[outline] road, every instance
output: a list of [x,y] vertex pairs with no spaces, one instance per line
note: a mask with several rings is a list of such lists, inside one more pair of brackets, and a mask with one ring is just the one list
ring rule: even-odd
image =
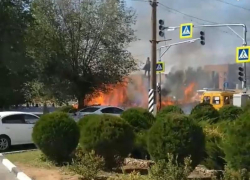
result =
[[1,180],[18,180],[14,174],[15,173],[10,172],[1,162],[0,164],[0,174]]

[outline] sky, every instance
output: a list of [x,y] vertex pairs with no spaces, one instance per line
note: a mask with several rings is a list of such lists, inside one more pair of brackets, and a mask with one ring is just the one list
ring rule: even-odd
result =
[[[209,24],[218,23],[216,24],[233,23],[245,23],[250,30],[250,0],[167,0],[158,0],[159,4],[157,8],[158,11],[157,16],[157,20],[162,19],[164,20],[166,26],[178,26],[183,23],[193,23],[194,25]],[[162,59],[165,63],[167,72],[174,66],[178,67],[178,69],[183,69],[190,66],[196,67],[208,64],[217,64],[234,63],[235,61],[236,47],[241,46],[243,41],[226,27],[216,28],[209,28],[194,28],[193,38],[198,38],[200,37],[199,33],[202,29],[205,33],[206,43],[203,47],[199,41],[171,47]],[[147,57],[151,57],[151,44],[149,41],[151,38],[151,7],[147,1],[148,0],[127,0],[127,5],[132,7],[136,10],[137,18],[137,22],[135,26],[136,34],[139,40],[130,44],[129,50],[135,58],[142,62],[145,62]],[[166,39],[173,39],[166,43],[169,44],[184,41],[179,38],[179,30],[169,32],[165,31]],[[242,36],[242,27],[234,27],[233,29]],[[250,44],[250,31],[248,34],[248,44]],[[163,41],[158,46],[166,45]],[[158,41],[164,38],[158,37]],[[158,32],[158,24],[157,26],[157,34]]]

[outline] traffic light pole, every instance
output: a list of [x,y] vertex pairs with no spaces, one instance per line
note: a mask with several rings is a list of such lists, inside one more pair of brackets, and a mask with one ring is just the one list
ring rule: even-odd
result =
[[[193,25],[194,29],[196,27],[227,27],[238,37],[243,41],[243,46],[247,46],[247,39],[246,41],[247,33],[247,28],[245,24],[214,24],[210,25]],[[243,63],[244,73],[244,78],[243,85],[242,85],[245,90],[246,93],[247,90],[247,77],[246,72],[247,74],[246,68],[247,70],[246,65],[246,63]],[[241,37],[236,31],[231,28],[232,27],[242,27],[243,29],[243,36]],[[180,26],[176,26],[174,27],[165,27],[163,28],[167,30],[168,31],[173,31],[180,28]]]
[[157,0],[152,0],[150,3],[150,4],[152,7],[152,33],[151,46],[152,50],[151,55],[151,64],[150,89],[153,90],[153,110],[153,114],[156,115],[157,108],[156,107],[156,71],[157,51]]

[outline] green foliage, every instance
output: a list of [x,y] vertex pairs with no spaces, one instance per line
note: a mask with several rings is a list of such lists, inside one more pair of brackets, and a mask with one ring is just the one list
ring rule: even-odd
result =
[[99,155],[105,159],[105,166],[109,169],[117,165],[116,158],[122,158],[126,157],[131,151],[133,147],[134,137],[135,136],[132,128],[127,122],[120,118],[115,116],[109,115],[100,115],[100,118],[94,118],[87,122],[84,127],[81,127],[81,132],[80,143],[84,151],[89,152],[93,150]]
[[219,119],[219,113],[211,104],[207,103],[202,103],[198,104],[193,108],[191,112],[191,116],[194,120],[199,122],[200,121],[208,121],[212,123],[214,123],[218,121]]
[[232,121],[237,119],[243,112],[242,108],[236,106],[230,105],[226,105],[228,106],[223,106],[223,107],[219,109],[220,119],[223,120],[227,120]]
[[26,83],[36,77],[36,74],[33,74],[32,61],[27,55],[26,48],[26,44],[27,28],[32,26],[33,20],[31,13],[28,9],[30,1],[24,0],[1,0],[0,3],[0,80],[1,84],[0,93],[0,108],[8,108],[13,105],[21,104],[25,102],[25,98],[24,93],[27,90],[24,88]]
[[167,115],[165,114],[174,113],[184,114],[183,110],[178,106],[176,105],[169,105],[163,108],[157,113],[157,117]]
[[250,100],[248,100],[243,108],[243,111],[246,112],[250,111]]
[[33,141],[40,150],[51,160],[57,163],[61,163],[65,161],[69,160],[70,155],[76,147],[78,143],[80,134],[79,129],[77,125],[74,120],[69,117],[66,113],[56,112],[52,113],[43,115],[35,125],[33,129],[32,137]]
[[76,110],[73,106],[69,105],[67,106],[63,106],[57,109],[56,111],[61,112],[63,112],[68,113],[71,109],[71,111],[75,109],[76,112]]
[[152,180],[175,180],[188,180],[188,176],[191,172],[192,170],[191,163],[191,159],[189,158],[185,158],[184,160],[184,164],[179,164],[177,158],[170,154],[167,154],[167,157],[168,161],[162,160],[159,161],[154,165],[150,168],[149,173],[149,179]]
[[238,120],[232,122],[230,126],[227,127],[227,129],[225,137],[225,142],[223,147],[225,154],[225,159],[229,167],[235,170],[237,170],[245,168],[248,170],[250,169],[250,150],[249,152],[250,144],[250,130],[249,132],[250,126],[249,116],[250,118],[250,112],[246,112],[240,116]]
[[92,180],[97,178],[102,169],[104,169],[104,159],[101,157],[97,155],[96,155],[94,151],[92,151],[88,153],[80,153],[78,152],[82,150],[77,149],[76,157],[74,158],[77,158],[73,160],[73,162],[70,167],[70,170],[81,176],[83,179],[88,180]]
[[149,159],[150,156],[147,149],[147,138],[148,132],[146,131],[141,131],[137,133],[136,134],[135,139],[134,148],[132,152],[132,157],[138,159]]
[[167,153],[172,153],[176,158],[178,155],[178,162],[182,163],[184,162],[184,158],[190,155],[192,159],[193,165],[197,165],[202,159],[204,154],[205,144],[205,139],[202,128],[199,126],[191,119],[187,116],[179,114],[170,114],[163,117],[159,117],[155,123],[150,130],[148,136],[148,147],[149,153],[153,159],[157,161],[163,159],[167,159]]
[[[40,71],[40,77],[42,82],[50,89],[54,96],[65,96],[73,98],[77,98],[80,108],[83,104],[83,100],[87,95],[92,93],[97,90],[105,91],[107,87],[106,84],[115,84],[123,81],[124,76],[129,75],[132,71],[137,69],[135,61],[131,54],[124,51],[125,47],[136,39],[134,30],[132,26],[135,22],[135,15],[134,11],[123,3],[116,0],[104,1],[92,1],[90,2],[74,0],[70,1],[66,0],[59,1],[39,0],[34,0],[31,9],[36,19],[36,26],[30,29],[29,52],[37,61],[36,66]],[[68,48],[70,47],[78,47],[76,48]]]
[[147,109],[139,108],[131,108],[127,110],[126,110],[121,114],[121,118],[122,118],[128,122],[134,129],[137,133],[138,132],[142,130],[146,130],[150,128],[154,122],[155,120],[154,116],[150,113],[149,113]]
[[220,170],[224,169],[224,167],[226,163],[224,159],[225,155],[223,150],[222,147],[222,141],[224,137],[222,130],[220,130],[220,126],[216,124],[210,125],[208,124],[205,128],[204,126],[204,130],[206,137],[206,144],[205,148],[206,156],[202,164],[206,167],[210,169]]
[[90,115],[86,115],[79,120],[78,122],[78,126],[81,128],[85,126],[88,122],[89,121],[96,119],[102,118],[101,117],[101,116],[97,114],[88,114]]

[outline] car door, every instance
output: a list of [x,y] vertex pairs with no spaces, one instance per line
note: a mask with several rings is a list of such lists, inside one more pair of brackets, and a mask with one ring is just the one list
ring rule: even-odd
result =
[[27,139],[27,144],[32,143],[33,143],[32,138],[32,136],[33,128],[35,124],[39,119],[40,118],[34,115],[26,114],[24,114],[24,119],[27,127],[27,131],[26,136],[27,134],[26,141]]
[[2,118],[2,125],[5,130],[7,136],[8,135],[10,137],[11,141],[11,145],[24,144],[26,143],[27,131],[27,127],[25,123],[25,121],[22,114],[16,114],[14,115],[9,115]]

